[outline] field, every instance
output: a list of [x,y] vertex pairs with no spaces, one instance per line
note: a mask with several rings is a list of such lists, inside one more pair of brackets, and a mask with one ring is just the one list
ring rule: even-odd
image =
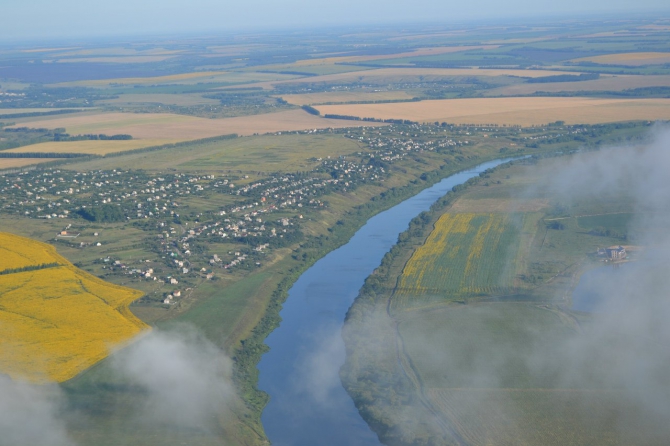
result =
[[[619,444],[620,431],[613,425],[605,424],[605,428],[593,421],[594,414],[613,417],[624,415],[611,409],[618,403],[621,407],[620,395],[616,392],[533,389],[431,389],[427,391],[429,400],[442,416],[446,417],[455,429],[469,444],[484,445],[492,444],[503,445],[548,445]],[[628,416],[635,415],[629,410]]]
[[485,94],[491,96],[501,95],[506,96],[529,95],[539,91],[552,93],[566,91],[572,92],[605,91],[620,91],[639,88],[670,86],[670,76],[658,75],[650,75],[646,76],[638,75],[620,75],[616,76],[602,76],[599,79],[587,81],[525,84],[519,84],[506,86],[489,90]]
[[291,110],[277,113],[221,119],[208,119],[182,115],[153,113],[134,114],[130,113],[101,113],[83,116],[23,122],[17,126],[56,128],[61,127],[71,134],[129,134],[138,139],[169,139],[173,142],[198,139],[235,133],[239,135],[248,135],[322,128],[334,128],[351,127],[352,123],[346,121],[320,118],[301,110]]
[[[0,119],[4,115],[22,114],[27,113],[42,113],[59,111],[65,109],[43,108],[18,108],[14,109],[0,109]],[[3,81],[1,85],[6,84]]]
[[188,73],[174,75],[147,77],[121,78],[114,78],[98,80],[91,80],[71,82],[54,84],[53,86],[59,87],[76,86],[105,88],[103,87],[130,85],[161,85],[176,84],[189,85],[201,83],[213,83],[236,84],[250,82],[262,82],[293,79],[296,75],[291,75],[271,73],[246,73],[223,71],[202,71],[198,72]]
[[161,150],[158,158],[155,152],[132,154],[121,157],[88,161],[67,165],[68,169],[102,169],[120,168],[153,170],[172,169],[187,171],[204,171],[239,170],[247,172],[264,172],[306,170],[317,164],[312,158],[343,155],[347,155],[361,150],[361,146],[352,140],[337,136],[323,135],[287,135],[274,135],[254,136],[211,142]]
[[320,59],[307,59],[292,64],[296,67],[307,65],[322,64],[351,63],[408,57],[428,56],[481,49],[488,49],[497,48],[497,45],[477,45],[473,46],[460,46],[433,48],[418,48],[412,51],[399,53],[378,55],[360,56],[352,56],[332,57]]
[[633,53],[626,53],[612,54],[590,57],[576,59],[572,62],[588,62],[609,65],[627,65],[632,66],[657,65],[670,63],[670,53],[660,52],[637,52]]
[[54,159],[48,159],[44,158],[40,159],[36,158],[0,158],[0,170],[17,168],[31,165],[41,163],[47,162],[54,161]]
[[[146,325],[130,313],[127,306],[143,294],[138,291],[110,284],[78,269],[57,254],[52,247],[33,241],[3,233],[1,238],[4,267],[10,260],[12,266],[34,267],[39,269],[0,275],[0,370],[17,379],[26,379],[32,381],[66,381],[110,354],[113,348],[118,348],[145,329]],[[40,264],[51,263],[55,260],[60,266],[39,268]]]
[[269,82],[261,82],[253,86],[271,89],[276,85],[310,83],[344,83],[348,82],[371,83],[376,83],[380,84],[389,83],[416,82],[422,80],[436,80],[454,77],[463,77],[482,76],[486,77],[511,76],[533,78],[564,74],[564,71],[548,70],[504,69],[469,68],[420,68],[409,67],[405,68],[382,68],[363,71],[357,71],[306,77],[289,80]]
[[[503,303],[444,307],[430,310],[405,313],[399,328],[405,351],[427,397],[427,401],[468,444],[538,445],[625,444],[632,439],[629,433],[619,431],[615,420],[623,417],[630,425],[631,431],[642,432],[647,421],[624,398],[621,389],[572,381],[568,386],[555,377],[570,373],[571,364],[563,359],[562,347],[580,333],[578,325],[559,311],[522,303]],[[597,370],[605,365],[595,359],[587,367]]]
[[514,284],[515,269],[503,260],[508,256],[514,257],[519,232],[517,228],[519,217],[512,214],[465,214],[445,214],[439,219],[424,245],[417,249],[407,263],[399,280],[394,299],[398,305],[406,306],[416,296],[440,296],[444,299],[483,294],[509,293]]
[[146,94],[123,94],[117,98],[101,101],[102,104],[116,106],[134,105],[143,104],[158,104],[182,106],[211,105],[218,105],[219,101],[214,99],[206,98],[198,94],[156,94],[148,93]]
[[26,238],[3,232],[0,232],[0,273],[4,270],[44,264],[57,263],[67,263],[56,251],[52,246]]
[[564,121],[569,124],[587,123],[591,124],[635,120],[670,120],[670,99],[614,99],[522,97],[520,98],[509,98],[433,100],[417,102],[378,104],[328,105],[315,107],[323,114],[351,115],[363,118],[370,117],[381,119],[403,119],[421,122],[432,122],[436,121],[460,124],[489,124],[530,126],[546,124],[557,121]]
[[339,92],[313,93],[290,95],[283,95],[281,98],[292,104],[303,105],[330,103],[339,103],[359,101],[378,101],[401,100],[409,100],[414,96],[404,91],[389,91],[369,92],[365,91],[363,92]]
[[[73,153],[103,155],[165,144],[173,142],[172,140],[160,139],[135,139],[131,140],[95,140],[73,141],[49,142],[42,143],[25,146],[19,148],[6,150],[5,152],[10,153]],[[0,165],[5,159],[0,159]],[[8,161],[13,159],[7,159]]]

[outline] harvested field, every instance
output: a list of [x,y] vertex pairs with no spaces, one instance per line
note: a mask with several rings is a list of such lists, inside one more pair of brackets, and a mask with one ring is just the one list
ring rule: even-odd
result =
[[670,63],[670,53],[664,52],[640,52],[638,53],[621,53],[582,58],[572,60],[572,62],[588,62],[607,65],[622,65],[633,66],[654,65]]
[[580,91],[619,91],[631,89],[649,87],[670,86],[670,76],[664,75],[651,75],[647,76],[635,75],[618,75],[616,76],[603,76],[599,79],[590,81],[523,84],[512,85],[489,90],[484,93],[489,96],[512,96],[529,95],[539,91],[545,92]]
[[441,100],[384,104],[361,104],[317,106],[322,115],[329,114],[347,115],[383,119],[403,119],[422,122],[433,122],[438,121],[459,124],[498,124],[527,126],[532,125],[541,125],[561,120],[569,124],[590,124],[636,120],[670,120],[670,99],[627,99],[563,98],[523,97],[521,98],[484,98]]
[[400,100],[408,100],[413,98],[413,96],[404,91],[385,91],[381,92],[353,92],[313,93],[290,95],[285,95],[281,98],[292,104],[299,105],[310,105],[328,103],[340,103],[360,101],[377,101]]
[[[30,145],[4,151],[7,153],[33,153],[37,152],[42,153],[81,153],[99,155],[103,155],[165,144],[173,142],[173,140],[159,139],[134,139],[132,140],[96,140],[74,141],[48,142]],[[0,159],[0,163],[4,160]]]
[[134,138],[147,139],[169,139],[173,142],[198,139],[235,133],[239,135],[247,135],[321,128],[338,128],[360,126],[364,124],[332,119],[326,119],[312,115],[302,110],[291,110],[289,111],[249,116],[219,119],[208,119],[182,115],[150,113],[143,114],[123,113],[100,113],[91,115],[45,120],[35,120],[28,123],[32,127],[42,127],[51,128],[64,127],[69,134],[131,134]]
[[40,158],[0,158],[0,170],[16,168],[37,164],[53,161],[56,159]]
[[[38,382],[68,380],[110,354],[110,350],[127,342],[147,327],[128,310],[128,305],[134,300],[142,296],[142,292],[107,283],[77,268],[56,253],[52,246],[9,234],[3,234],[0,243],[7,242],[4,248],[33,266],[40,269],[0,275],[0,370],[14,378]],[[36,266],[43,263],[44,252],[61,266],[42,268]]]

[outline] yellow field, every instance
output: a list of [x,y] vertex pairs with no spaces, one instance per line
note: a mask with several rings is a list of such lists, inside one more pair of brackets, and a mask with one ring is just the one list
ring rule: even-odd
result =
[[9,234],[1,233],[0,242],[7,252],[12,252],[16,258],[42,263],[44,254],[52,256],[61,266],[10,274],[0,275],[0,372],[5,373],[16,379],[25,379],[36,382],[51,381],[61,382],[71,378],[110,354],[111,350],[122,345],[148,327],[129,311],[128,304],[142,296],[143,292],[107,283],[79,269],[57,254],[52,247],[38,242]]
[[622,53],[573,59],[572,62],[589,62],[601,64],[628,65],[633,66],[661,64],[670,63],[670,53],[664,52],[641,52],[637,53]]
[[[36,152],[43,153],[83,153],[88,154],[103,155],[165,144],[173,142],[175,140],[159,139],[136,139],[132,140],[93,140],[79,141],[47,142],[25,146],[18,148],[7,150],[8,153],[32,153]],[[0,165],[4,159],[0,159]]]
[[169,139],[173,142],[205,138],[235,133],[239,135],[248,135],[284,131],[290,131],[323,128],[339,128],[363,125],[340,120],[329,120],[309,114],[302,110],[290,110],[282,112],[240,117],[217,119],[209,119],[183,115],[150,113],[135,114],[131,113],[103,113],[81,116],[75,116],[52,119],[37,119],[17,125],[22,126],[53,128],[64,127],[69,134],[129,134],[138,139]]
[[55,248],[50,245],[26,238],[7,233],[0,232],[0,272],[8,269],[52,263],[66,264],[67,262],[56,252]]
[[17,168],[26,166],[48,162],[55,161],[55,159],[39,158],[0,158],[0,170]]
[[375,101],[412,99],[413,96],[404,91],[384,91],[380,92],[339,92],[313,93],[289,95],[282,96],[283,99],[292,104],[299,105],[307,105],[329,103],[340,103],[358,101]]
[[566,98],[520,97],[522,98],[486,98],[435,100],[416,102],[381,104],[360,104],[316,106],[322,115],[329,114],[347,115],[385,119],[403,119],[422,122],[433,122],[438,121],[459,124],[473,124],[540,125],[561,120],[569,124],[589,124],[636,120],[670,120],[670,99],[602,99],[570,97]]

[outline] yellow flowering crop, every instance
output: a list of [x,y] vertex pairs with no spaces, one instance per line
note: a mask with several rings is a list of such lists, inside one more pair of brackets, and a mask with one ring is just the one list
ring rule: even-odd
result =
[[43,264],[56,263],[62,263],[63,259],[52,246],[27,238],[7,233],[0,232],[0,271]]
[[395,305],[403,306],[409,304],[413,296],[428,295],[444,298],[463,296],[498,294],[506,292],[514,285],[514,269],[504,260],[514,251],[519,232],[518,226],[514,224],[510,214],[484,214],[462,213],[460,214],[443,214],[436,223],[435,227],[422,246],[417,249],[407,263],[399,280],[395,296]]
[[[108,283],[80,270],[53,251],[54,257],[48,262],[34,255],[43,244],[42,252],[50,253],[50,246],[33,241],[31,243],[5,244],[1,248],[12,250],[24,258],[32,257],[37,264],[58,262],[61,266],[16,273],[0,275],[0,371],[13,377],[35,381],[66,381],[107,356],[111,350],[122,345],[147,327],[128,310],[128,305],[134,300],[142,296],[142,292]],[[1,234],[0,243],[12,239],[5,234]],[[29,253],[25,256],[20,247],[26,247]],[[18,267],[8,264],[5,269]]]

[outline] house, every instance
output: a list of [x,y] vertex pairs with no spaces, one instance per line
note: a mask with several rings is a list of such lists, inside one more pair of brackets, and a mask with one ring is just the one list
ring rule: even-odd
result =
[[622,246],[611,246],[604,249],[598,249],[597,254],[598,256],[606,258],[610,260],[619,260],[623,259],[627,257],[626,249]]
[[625,248],[622,246],[611,246],[606,249],[607,257],[608,257],[613,260],[617,260],[625,258],[627,254]]

